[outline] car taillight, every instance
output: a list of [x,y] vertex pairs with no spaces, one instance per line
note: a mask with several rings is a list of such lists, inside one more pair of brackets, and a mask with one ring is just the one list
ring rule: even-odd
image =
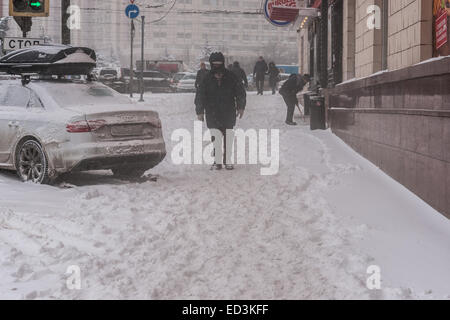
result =
[[96,130],[102,127],[106,124],[106,120],[91,120],[87,121],[78,121],[66,124],[66,128],[67,132],[72,133],[80,133],[91,132]]
[[90,132],[91,129],[86,121],[75,121],[77,122],[73,122],[66,125],[66,128],[67,132],[72,133],[77,133]]

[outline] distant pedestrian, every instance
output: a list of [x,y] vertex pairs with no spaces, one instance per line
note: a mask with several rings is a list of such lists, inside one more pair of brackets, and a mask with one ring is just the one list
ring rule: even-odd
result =
[[296,105],[298,106],[299,104],[297,96],[298,92],[302,91],[305,85],[310,82],[310,76],[307,74],[302,75],[296,74],[292,74],[289,78],[283,85],[279,91],[283,98],[287,106],[286,124],[291,125],[298,125],[293,121],[293,117]]
[[253,76],[253,78],[256,83],[257,91],[258,91],[257,95],[263,95],[264,88],[265,76],[268,70],[268,68],[267,64],[262,56],[260,56],[254,67]]
[[[214,52],[210,57],[211,69],[200,84],[195,98],[196,112],[199,121],[204,121],[206,115],[206,124],[209,129],[218,129],[222,134],[222,143],[224,151],[216,149],[218,143],[214,143],[214,151],[215,161],[211,169],[214,170],[221,170],[224,163],[226,169],[229,170],[235,169],[231,163],[231,151],[227,153],[226,135],[226,131],[234,128],[237,116],[243,117],[246,104],[246,92],[242,84],[233,73],[225,68],[225,58],[221,52]],[[228,146],[228,150],[233,149]],[[223,154],[223,158],[219,156]]]
[[269,68],[268,72],[269,76],[269,83],[272,90],[272,94],[274,95],[276,93],[277,85],[280,79],[279,78],[280,72],[278,68],[276,67],[274,62],[270,62],[269,64]]
[[240,66],[239,62],[237,61],[235,61],[231,70],[236,76],[243,84],[246,89],[248,89],[248,83],[247,76],[245,72]]
[[207,68],[206,70],[206,65],[203,61],[200,65],[200,69],[197,73],[195,84],[195,87],[197,90],[200,84],[201,83],[208,72]]

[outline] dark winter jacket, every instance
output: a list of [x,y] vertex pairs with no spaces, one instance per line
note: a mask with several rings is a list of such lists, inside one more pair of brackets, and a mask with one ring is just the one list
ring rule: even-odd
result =
[[270,65],[268,73],[269,73],[269,80],[271,83],[275,83],[279,81],[278,77],[280,73],[279,69],[276,66],[272,65],[274,66]]
[[209,71],[206,69],[200,69],[197,73],[195,84],[195,88],[198,88],[200,84],[205,77],[208,73]]
[[232,129],[236,123],[236,110],[244,110],[246,105],[246,92],[242,84],[231,71],[225,70],[221,82],[221,86],[219,86],[218,81],[212,72],[209,72],[201,82],[195,98],[196,112],[197,115],[205,114],[206,118],[207,127],[211,129],[219,129],[223,128],[228,129]]
[[292,74],[289,78],[282,86],[279,91],[280,94],[284,97],[290,100],[292,100],[298,103],[297,94],[298,92],[302,91],[307,82],[302,76],[296,74]]
[[246,74],[244,70],[238,65],[233,65],[232,70],[232,71],[239,80],[241,80],[246,88],[248,87],[248,82]]
[[259,79],[264,78],[268,70],[268,66],[266,62],[263,60],[261,61],[257,61],[254,67],[254,69],[253,73],[255,77],[255,78]]

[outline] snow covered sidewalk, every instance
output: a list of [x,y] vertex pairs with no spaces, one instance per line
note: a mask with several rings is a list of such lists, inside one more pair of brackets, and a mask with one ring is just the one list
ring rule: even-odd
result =
[[[160,113],[169,154],[163,163],[150,172],[159,176],[158,182],[126,183],[114,179],[105,172],[84,173],[70,177],[67,182],[78,186],[71,189],[20,183],[12,174],[0,172],[0,298],[57,299],[299,299],[371,299],[450,298],[450,222],[405,189],[355,153],[330,132],[311,132],[306,125],[291,128],[284,125],[285,108],[280,96],[257,96],[250,93],[245,118],[237,123],[240,128],[280,129],[280,168],[278,176],[260,176],[259,166],[237,166],[235,171],[210,172],[207,165],[172,165],[170,154],[173,144],[170,140],[173,130],[181,128],[192,130],[195,117],[192,94],[146,95],[146,105]],[[66,285],[67,268],[73,265],[80,266],[82,285],[81,290],[69,290]],[[367,267],[378,265],[381,271],[381,290],[370,290],[366,287]]]

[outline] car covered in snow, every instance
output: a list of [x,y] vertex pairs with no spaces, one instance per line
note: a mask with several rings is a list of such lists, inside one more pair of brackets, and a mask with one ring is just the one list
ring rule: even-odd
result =
[[161,162],[166,154],[166,149],[158,113],[137,105],[125,96],[118,93],[102,83],[79,80],[33,80],[24,86],[20,80],[1,80],[0,85],[0,168],[4,169],[15,170],[23,181],[31,181],[37,183],[50,183],[58,176],[68,172],[109,169],[119,177],[131,178],[138,177]]

